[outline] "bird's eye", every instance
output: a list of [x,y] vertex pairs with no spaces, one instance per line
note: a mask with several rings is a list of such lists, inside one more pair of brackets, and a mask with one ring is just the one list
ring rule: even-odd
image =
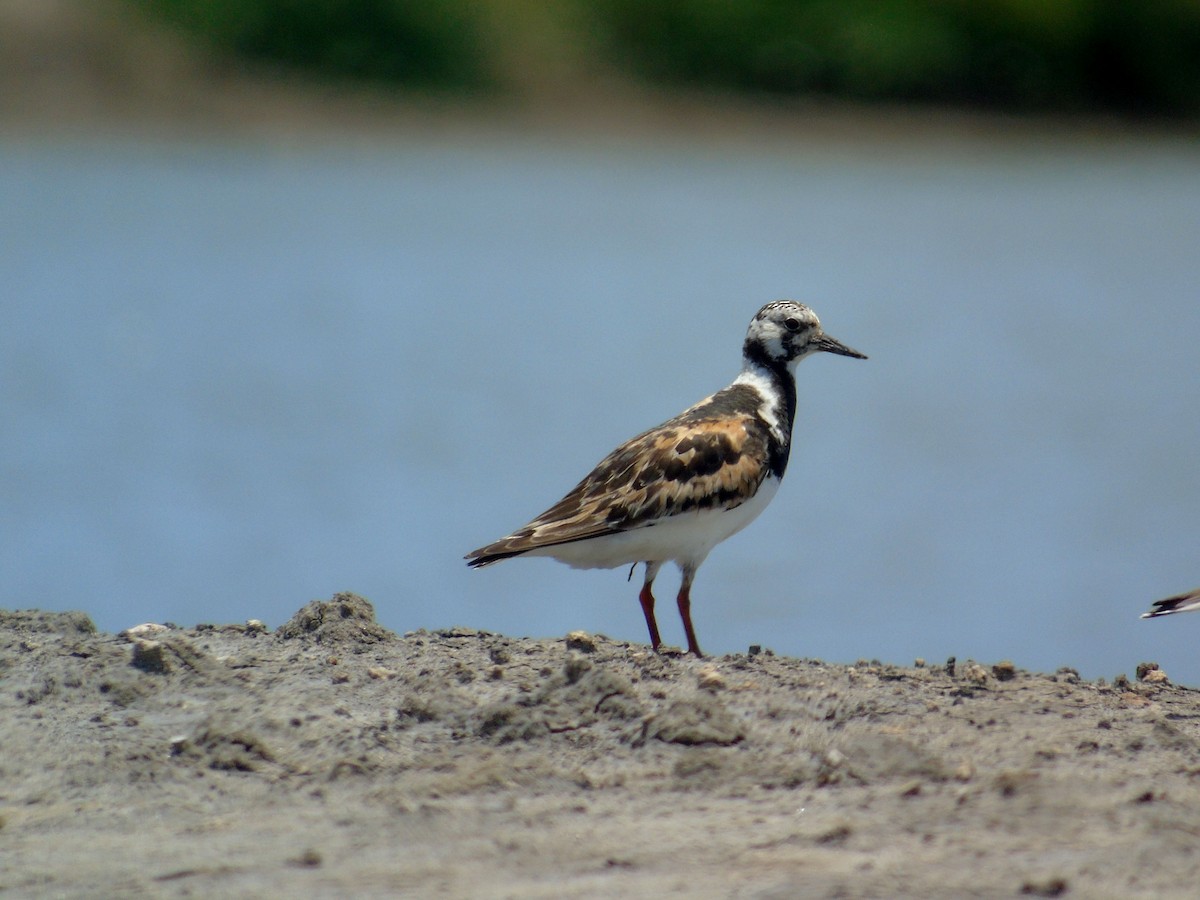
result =
[[800,323],[798,319],[789,317],[784,322],[786,328],[790,331],[797,331],[800,327]]

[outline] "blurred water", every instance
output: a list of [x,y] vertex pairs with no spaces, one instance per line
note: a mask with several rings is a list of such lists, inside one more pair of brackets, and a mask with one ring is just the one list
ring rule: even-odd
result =
[[[870,355],[868,362],[825,356],[800,366],[797,441],[785,485],[761,520],[713,552],[696,581],[694,613],[702,646],[716,654],[760,643],[783,653],[841,661],[973,658],[1110,677],[1154,658],[1177,680],[1200,683],[1200,614],[1142,623],[1136,616],[1155,598],[1200,584],[1200,353],[1200,149],[1179,141],[933,140],[899,144],[773,140],[581,140],[467,135],[303,145],[264,142],[0,140],[0,575],[0,606],[86,609],[105,630],[147,621],[283,621],[302,603],[346,588],[367,596],[394,630],[462,624],[514,634],[559,635],[577,627],[644,642],[635,589],[620,571],[577,572],[548,560],[520,560],[470,573],[461,554],[516,527],[554,501],[615,444],[724,385],[735,374],[744,326],[761,302],[787,296],[811,302],[831,334]],[[659,578],[664,638],[680,643],[672,570]]]

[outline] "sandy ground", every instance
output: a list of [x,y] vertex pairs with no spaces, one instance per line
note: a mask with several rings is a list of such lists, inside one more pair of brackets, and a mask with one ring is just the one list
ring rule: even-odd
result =
[[149,627],[117,635],[98,633],[85,613],[0,612],[0,891],[9,896],[103,896],[796,897],[1005,897],[1009,896],[1194,897],[1200,880],[1200,692],[1175,686],[1154,670],[1126,684],[1086,683],[1068,669],[1049,676],[967,662],[907,667],[865,662],[850,667],[760,653],[697,659],[579,633],[555,640],[514,638],[462,628],[397,635],[378,625],[367,600],[344,594],[307,605],[273,634],[258,624]]

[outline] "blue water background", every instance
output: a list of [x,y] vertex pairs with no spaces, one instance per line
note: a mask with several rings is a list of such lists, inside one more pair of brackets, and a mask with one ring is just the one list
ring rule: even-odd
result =
[[[802,364],[792,466],[771,508],[748,529],[715,550],[696,579],[694,613],[702,646],[718,654],[754,645],[837,661],[971,658],[1110,677],[1156,659],[1174,680],[1200,684],[1200,614],[1139,622],[1150,600],[1200,584],[1200,149],[1187,139],[1070,136],[954,137],[613,137],[464,132],[336,140],[27,138],[0,139],[0,606],[85,610],[107,631],[146,621],[281,623],[306,601],[349,589],[371,598],[384,625],[399,630],[460,624],[517,635],[557,636],[577,628],[644,642],[644,622],[624,571],[575,571],[543,558],[468,571],[461,555],[517,527],[558,498],[612,446],[727,383],[737,371],[745,325],[762,302],[788,296],[811,303],[832,335],[871,356],[867,362],[825,356]],[[683,640],[671,600],[678,576],[667,570],[659,579],[664,638]]]

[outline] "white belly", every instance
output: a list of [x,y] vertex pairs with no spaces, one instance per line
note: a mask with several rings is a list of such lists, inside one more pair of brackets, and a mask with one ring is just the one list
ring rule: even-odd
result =
[[577,568],[611,568],[643,561],[662,562],[672,561],[697,567],[716,545],[744,528],[760,514],[776,493],[780,481],[769,476],[751,499],[731,510],[708,510],[689,512],[661,520],[656,524],[608,535],[528,551],[525,555],[552,557]]

